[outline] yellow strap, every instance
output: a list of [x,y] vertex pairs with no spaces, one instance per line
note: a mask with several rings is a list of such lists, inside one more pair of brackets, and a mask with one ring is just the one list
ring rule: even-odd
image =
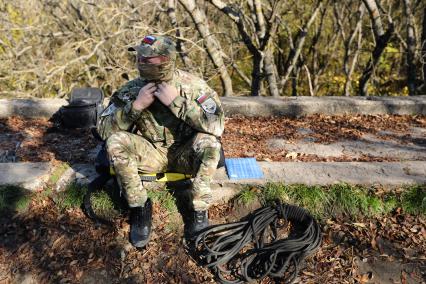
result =
[[[156,179],[152,181],[160,182],[177,181],[193,178],[192,177],[192,175],[188,174],[178,173],[167,172],[165,173],[158,173],[140,174],[141,177],[156,177]],[[115,175],[115,172],[113,167],[110,167],[110,173],[111,175]]]
[[177,173],[173,173],[167,172],[162,174],[164,174],[164,176],[162,177],[157,179],[156,181],[160,182],[177,181],[181,180],[190,179],[192,176],[188,174]]

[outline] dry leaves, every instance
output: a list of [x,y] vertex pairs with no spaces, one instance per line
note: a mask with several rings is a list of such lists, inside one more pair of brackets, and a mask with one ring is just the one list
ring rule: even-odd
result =
[[[282,139],[289,143],[295,143],[303,139],[311,139],[318,143],[330,143],[343,140],[356,140],[367,134],[374,134],[379,135],[384,139],[388,138],[397,139],[390,134],[379,132],[383,131],[393,131],[401,134],[400,141],[404,143],[412,139],[407,131],[412,127],[426,128],[426,116],[372,115],[357,115],[335,116],[314,115],[301,118],[269,117],[252,118],[240,117],[226,118],[225,130],[222,140],[226,157],[253,157],[261,161],[392,161],[388,159],[366,156],[356,158],[345,156],[334,158],[327,158],[293,152],[288,152],[281,150],[270,150],[266,142],[270,138]],[[91,150],[98,144],[88,130],[63,130],[55,128],[52,123],[45,119],[24,119],[20,117],[11,117],[7,119],[0,119],[0,150],[13,150],[19,145],[16,154],[21,161],[28,161],[32,162],[58,160],[74,163],[91,161],[88,157]]]
[[16,155],[19,161],[26,162],[54,161],[58,160],[71,163],[88,162],[88,157],[90,150],[96,146],[97,142],[93,137],[89,130],[58,129],[54,127],[53,123],[44,118],[31,119],[27,119],[20,117],[10,117],[6,119],[0,119],[0,150],[16,150]]
[[[170,230],[176,219],[158,205],[154,203],[154,233],[147,250],[139,251],[129,246],[127,239],[129,226],[124,216],[116,218],[113,228],[97,228],[82,215],[78,208],[62,213],[58,212],[51,199],[47,198],[44,204],[40,202],[34,203],[26,215],[0,217],[0,276],[11,281],[26,271],[37,277],[41,283],[63,282],[72,283],[82,282],[91,273],[105,273],[113,283],[214,283],[213,275],[206,269],[199,266],[187,253],[182,242],[182,224],[178,223]],[[424,217],[405,215],[396,212],[381,218],[366,218],[358,220],[332,219],[327,220],[322,224],[323,234],[323,244],[317,253],[307,259],[298,276],[299,283],[368,283],[374,275],[359,272],[356,259],[367,260],[378,259],[421,264],[426,262],[426,240],[425,235],[426,221]],[[210,214],[213,223],[221,223],[225,217],[235,214],[234,209],[226,204],[211,207]],[[260,283],[272,283],[270,279],[265,279]]]
[[[267,145],[267,141],[272,138],[284,140],[288,143],[295,143],[303,139],[310,139],[318,143],[328,144],[333,142],[345,140],[359,140],[364,134],[373,134],[378,135],[385,139],[392,135],[380,131],[391,131],[397,133],[404,134],[412,127],[426,128],[426,116],[390,115],[352,115],[336,116],[312,115],[307,117],[297,118],[275,117],[234,117],[226,119],[225,130],[222,140],[226,157],[254,157],[258,160],[263,161],[374,161],[393,160],[366,156],[356,158],[343,156],[338,158],[326,158],[294,152],[288,152],[280,150],[271,150]],[[402,144],[411,139],[408,135],[399,139]],[[392,140],[397,138],[392,136]]]

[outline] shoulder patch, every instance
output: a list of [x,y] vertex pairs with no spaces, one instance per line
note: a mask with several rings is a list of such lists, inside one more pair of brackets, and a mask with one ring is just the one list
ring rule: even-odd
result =
[[204,111],[210,114],[214,114],[216,111],[217,106],[215,101],[208,95],[207,94],[203,94],[197,98],[196,101],[200,104]]

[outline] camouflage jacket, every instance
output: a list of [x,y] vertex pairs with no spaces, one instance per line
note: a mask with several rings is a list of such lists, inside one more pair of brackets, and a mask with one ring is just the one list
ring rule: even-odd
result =
[[222,135],[224,128],[224,113],[217,93],[209,87],[205,81],[195,76],[180,70],[176,70],[171,84],[177,88],[179,95],[168,108],[157,99],[148,108],[141,111],[137,111],[132,108],[132,103],[136,98],[141,88],[149,82],[142,78],[138,78],[128,82],[118,90],[113,93],[109,107],[102,113],[97,128],[98,132],[103,139],[107,139],[113,133],[119,131],[129,131],[136,126],[137,133],[157,146],[169,148],[172,144],[182,144],[198,132],[208,133],[218,137]]

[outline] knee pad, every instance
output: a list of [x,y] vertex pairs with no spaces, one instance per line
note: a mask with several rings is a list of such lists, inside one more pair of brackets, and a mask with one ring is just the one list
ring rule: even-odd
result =
[[108,153],[110,153],[116,148],[122,148],[124,145],[124,147],[128,144],[130,139],[129,138],[128,133],[124,131],[120,131],[113,134],[106,140],[106,148]]

